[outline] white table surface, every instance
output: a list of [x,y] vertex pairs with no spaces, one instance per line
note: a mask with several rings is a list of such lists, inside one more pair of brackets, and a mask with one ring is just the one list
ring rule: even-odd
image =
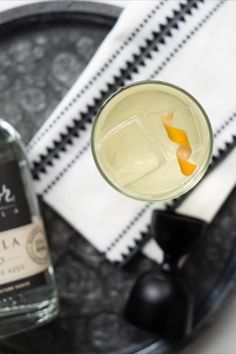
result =
[[[221,313],[217,317],[212,325],[193,343],[180,354],[236,354],[236,293],[235,297],[226,305]],[[0,0],[0,12],[14,7],[32,3],[38,0]],[[119,6],[126,6],[131,0],[93,0],[97,2],[110,3]],[[178,0],[167,0],[170,1],[180,1]],[[209,1],[215,1],[213,0],[206,0]],[[43,1],[48,1],[46,0],[40,0]],[[63,1],[68,1],[66,0],[60,0]],[[145,0],[148,1],[153,1],[151,0]]]

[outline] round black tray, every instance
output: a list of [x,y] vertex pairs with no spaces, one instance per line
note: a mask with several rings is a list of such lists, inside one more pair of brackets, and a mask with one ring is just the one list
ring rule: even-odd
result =
[[[183,274],[189,283],[195,298],[194,332],[192,336],[180,343],[171,343],[150,333],[138,329],[128,324],[122,317],[123,308],[132,285],[139,274],[153,266],[152,262],[138,253],[133,258],[122,270],[115,267],[108,262],[59,216],[46,205],[42,205],[44,215],[53,257],[61,305],[60,315],[55,321],[41,328],[0,341],[0,354],[13,354],[20,353],[29,354],[78,353],[82,354],[109,353],[125,354],[138,353],[164,353],[174,351],[185,345],[201,331],[210,322],[222,303],[228,298],[234,285],[236,262],[235,246],[236,242],[236,189],[230,197],[210,227],[203,241],[188,260],[183,270]],[[86,65],[98,46],[114,24],[121,10],[114,6],[83,2],[60,1],[28,5],[0,14],[0,116],[8,120],[18,129],[26,144],[63,96]]]

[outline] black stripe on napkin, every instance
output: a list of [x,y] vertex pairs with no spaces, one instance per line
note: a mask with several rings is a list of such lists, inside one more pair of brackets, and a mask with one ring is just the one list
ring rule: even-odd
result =
[[[83,155],[88,149],[89,148],[89,144],[87,142],[86,144],[73,158],[62,170],[54,179],[49,182],[47,186],[43,189],[42,195],[45,195],[50,192],[53,188],[64,176],[68,171]],[[188,40],[207,22],[214,14],[220,7],[224,2],[223,0],[219,2],[205,15],[205,17],[198,23],[199,24],[193,28],[187,36]],[[183,40],[178,46],[179,49],[184,47],[183,46],[187,43],[186,42],[184,38]],[[224,126],[221,127],[221,131],[226,128],[227,124],[228,124],[226,119]],[[41,172],[47,173],[45,167],[41,166]],[[63,146],[63,151],[65,151],[67,146]],[[159,66],[157,70],[161,71],[160,67]],[[59,158],[58,154],[56,154],[56,158]],[[231,116],[228,120],[230,121],[232,119]],[[171,20],[166,21],[169,23],[170,21]],[[174,56],[174,54],[171,58],[171,60]],[[71,139],[69,143],[72,143]],[[120,238],[120,235],[117,237]],[[182,4],[182,8],[183,10],[183,6]],[[170,60],[167,61],[170,62]],[[163,69],[164,65],[162,68]]]
[[[33,161],[33,165],[32,172],[34,179],[39,180],[41,175],[47,173],[47,169],[49,166],[53,166],[55,160],[59,158],[62,151],[66,151],[73,143],[75,138],[78,138],[81,132],[87,129],[87,124],[91,124],[95,115],[97,110],[104,101],[108,97],[121,86],[122,86],[127,79],[131,79],[131,74],[138,72],[139,68],[146,65],[145,64],[144,60],[151,57],[151,53],[154,51],[159,51],[161,46],[165,45],[167,38],[174,35],[174,30],[178,30],[181,22],[186,22],[187,18],[192,15],[192,11],[198,8],[200,2],[204,2],[204,0],[189,0],[184,4],[180,3],[178,11],[174,10],[172,16],[165,19],[165,24],[160,25],[159,31],[152,33],[152,39],[146,39],[146,45],[140,48],[140,54],[132,56],[131,60],[127,60],[125,68],[120,69],[120,75],[112,77],[112,83],[108,83],[106,91],[100,91],[99,98],[95,98],[93,104],[88,106],[85,112],[80,113],[80,117],[73,119],[73,125],[65,127],[67,131],[60,134],[60,138],[52,142],[52,147],[47,147],[47,154],[40,154],[40,161]],[[101,74],[101,75],[105,75],[105,68]]]

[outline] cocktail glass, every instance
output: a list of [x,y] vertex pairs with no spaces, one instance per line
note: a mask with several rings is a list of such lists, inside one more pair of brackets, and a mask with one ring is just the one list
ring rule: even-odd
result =
[[139,200],[154,201],[173,199],[185,193],[196,185],[205,173],[211,158],[212,148],[212,132],[208,117],[204,110],[194,97],[182,89],[169,83],[154,81],[145,81],[132,84],[122,88],[109,97],[97,112],[92,132],[92,150],[95,162],[100,172],[110,185],[125,195]]

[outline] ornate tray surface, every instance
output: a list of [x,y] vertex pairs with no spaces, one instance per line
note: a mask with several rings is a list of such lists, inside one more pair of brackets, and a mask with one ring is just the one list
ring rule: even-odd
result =
[[[198,331],[209,323],[222,302],[228,299],[234,284],[236,261],[235,247],[236,243],[236,189],[230,197],[210,227],[203,241],[188,260],[183,270],[183,274],[187,279],[196,298],[195,309],[195,330],[192,337],[187,339],[184,343],[170,343],[147,332],[142,331],[126,323],[122,317],[123,308],[133,282],[139,274],[153,266],[151,261],[138,254],[121,270],[108,263],[103,257],[49,207],[42,205],[54,262],[61,303],[61,311],[59,317],[53,322],[43,327],[0,342],[0,354],[13,354],[22,353],[27,354],[78,353],[82,354],[109,353],[123,354],[140,353],[164,353],[176,350],[184,345],[200,332]],[[114,24],[121,10],[113,6],[82,2],[60,1],[29,5],[0,15],[0,116],[6,118],[18,129],[26,144],[74,82],[74,80],[86,65],[98,46]]]

